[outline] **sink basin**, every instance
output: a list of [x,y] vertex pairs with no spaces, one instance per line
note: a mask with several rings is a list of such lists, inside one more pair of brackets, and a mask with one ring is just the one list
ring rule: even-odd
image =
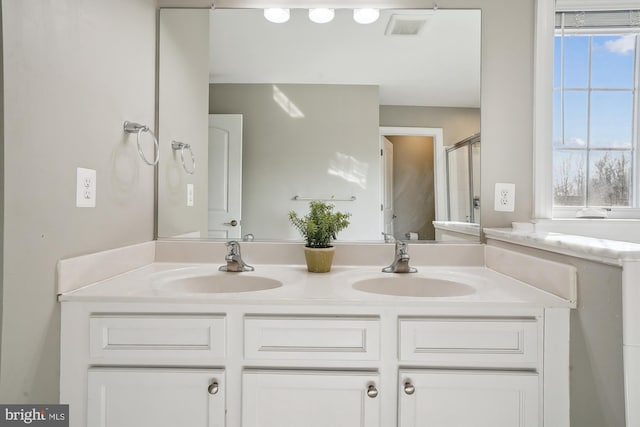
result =
[[281,282],[277,280],[258,276],[251,276],[240,273],[215,273],[213,274],[189,276],[172,278],[160,281],[156,287],[157,291],[165,293],[186,293],[205,294],[228,293],[251,292],[272,289],[282,286]]
[[407,275],[398,275],[390,277],[384,277],[362,280],[354,283],[353,288],[360,291],[393,296],[424,297],[451,297],[467,295],[474,293],[475,289],[471,286],[462,283],[441,279],[422,277],[418,277]]

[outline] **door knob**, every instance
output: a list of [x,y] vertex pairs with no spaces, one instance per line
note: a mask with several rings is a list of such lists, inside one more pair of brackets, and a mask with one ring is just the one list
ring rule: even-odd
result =
[[219,389],[219,385],[217,381],[214,381],[208,386],[208,390],[209,394],[213,395],[218,393]]
[[415,390],[415,388],[410,381],[406,381],[404,385],[404,391],[407,395],[411,395],[414,394]]
[[378,391],[374,384],[372,384],[368,386],[367,393],[368,397],[373,398],[377,397],[378,395]]
[[227,223],[224,223],[224,225],[229,225],[234,227],[238,225],[238,221],[234,219]]

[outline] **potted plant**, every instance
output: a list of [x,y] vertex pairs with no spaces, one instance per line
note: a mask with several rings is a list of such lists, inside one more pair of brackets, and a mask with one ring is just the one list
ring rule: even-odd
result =
[[305,240],[305,257],[307,264],[308,271],[320,273],[330,271],[335,248],[331,244],[331,240],[336,238],[337,233],[346,228],[349,224],[350,213],[333,212],[334,206],[321,201],[311,201],[309,205],[310,210],[308,214],[303,217],[298,216],[297,212],[289,211],[289,218],[291,222],[298,230]]

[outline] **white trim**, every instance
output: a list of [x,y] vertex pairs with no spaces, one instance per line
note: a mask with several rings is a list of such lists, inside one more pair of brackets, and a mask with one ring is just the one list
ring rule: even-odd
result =
[[[640,218],[640,208],[613,207],[611,208],[604,207],[607,211],[606,219],[627,219],[631,220]],[[553,219],[578,219],[577,213],[585,207],[557,206],[552,209],[553,215]]]
[[536,20],[534,42],[534,110],[533,124],[534,154],[533,158],[534,182],[534,207],[533,218],[552,218],[552,148],[550,142],[552,138],[553,75],[553,55],[555,20],[554,0],[536,0]]
[[[553,207],[553,197],[552,193],[553,183],[553,149],[550,143],[552,137],[553,73],[553,43],[555,31],[555,15],[554,0],[536,0],[536,19],[534,43],[534,106],[533,129],[534,149],[533,164],[534,177],[533,181],[534,191],[533,212],[531,216],[535,219],[575,218],[577,211],[583,207]],[[623,8],[634,3],[634,8],[638,9],[637,0],[632,2],[603,0],[557,0],[557,10],[596,10],[598,4],[600,8],[610,9]],[[609,218],[640,218],[640,208],[613,208],[609,213]],[[634,184],[634,203],[640,184],[640,169],[635,174],[636,180]],[[638,167],[640,162],[634,157],[634,167]],[[578,6],[585,4],[589,7],[585,8]],[[635,107],[640,110],[640,105]]]
[[543,390],[544,426],[570,426],[570,310],[565,308],[546,308],[545,312],[543,356],[544,360],[543,379]]
[[601,10],[634,10],[639,9],[638,0],[556,0],[556,4],[555,9],[558,11],[578,11]]
[[[394,135],[409,136],[429,136],[433,137],[434,156],[434,187],[436,191],[436,197],[434,198],[435,206],[435,217],[437,221],[443,221],[447,220],[447,206],[445,164],[445,152],[443,138],[443,128],[411,127],[380,127],[380,144],[382,144],[382,136]],[[384,222],[383,213],[381,210],[380,214],[382,223]]]

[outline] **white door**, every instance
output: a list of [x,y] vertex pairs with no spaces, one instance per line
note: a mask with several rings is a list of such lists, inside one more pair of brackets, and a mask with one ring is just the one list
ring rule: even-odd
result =
[[399,409],[399,427],[534,427],[539,427],[538,386],[538,378],[536,373],[520,372],[474,371],[404,370],[400,372]]
[[209,169],[208,198],[209,202],[208,213],[208,237],[217,238],[230,238],[237,239],[241,237],[242,170],[242,115],[234,114],[216,114],[209,116],[209,141],[208,160]]
[[225,427],[225,395],[224,370],[163,369],[141,368],[124,369],[114,368],[95,368],[88,371],[87,427],[174,427],[178,426],[201,427]]
[[384,173],[383,174],[383,211],[384,233],[394,236],[394,218],[393,195],[393,144],[385,137],[383,137],[383,153],[382,157]]
[[379,381],[377,374],[358,372],[314,372],[296,371],[292,372],[282,371],[247,371],[243,373],[242,391],[242,427],[365,427],[380,426],[380,400],[378,387]]

